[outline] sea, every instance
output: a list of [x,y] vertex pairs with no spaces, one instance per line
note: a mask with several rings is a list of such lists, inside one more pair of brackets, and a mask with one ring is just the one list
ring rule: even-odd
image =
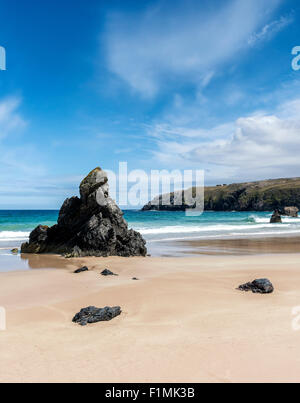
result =
[[[270,218],[273,212],[215,212],[207,211],[199,216],[188,216],[183,212],[168,212],[125,210],[124,216],[130,227],[140,232],[147,241],[149,253],[156,256],[164,255],[163,245],[170,245],[173,241],[244,238],[275,236],[293,236],[300,235],[300,218],[283,217],[283,224],[270,224]],[[11,260],[16,257],[11,254],[10,249],[19,248],[21,244],[27,240],[31,231],[39,224],[51,226],[57,222],[59,210],[32,210],[28,211],[8,210],[0,210],[0,270],[5,270],[5,262],[8,262],[6,267],[11,267]],[[18,268],[28,268],[25,261],[22,265],[19,260]]]

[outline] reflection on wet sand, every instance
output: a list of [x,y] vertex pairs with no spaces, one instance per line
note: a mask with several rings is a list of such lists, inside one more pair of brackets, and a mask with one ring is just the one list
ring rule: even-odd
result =
[[22,261],[27,263],[29,269],[49,269],[53,268],[58,269],[65,269],[71,267],[73,267],[73,264],[68,260],[58,255],[46,255],[26,254],[21,254],[21,259]]
[[[266,238],[234,239],[191,240],[187,240],[168,242],[164,241],[148,243],[149,253],[154,257],[184,257],[196,255],[245,255],[268,254],[300,253],[300,237],[264,237]],[[0,272],[34,269],[75,269],[83,265],[83,259],[67,259],[58,255],[40,255],[30,254],[12,255],[8,249],[5,254],[1,254],[0,265]]]
[[300,237],[265,237],[267,238],[222,239],[224,240],[216,239],[207,241],[203,240],[198,240],[180,241],[177,243],[179,248],[183,248],[183,253],[194,254],[227,255],[245,255],[277,253],[281,254],[284,253],[300,253]]

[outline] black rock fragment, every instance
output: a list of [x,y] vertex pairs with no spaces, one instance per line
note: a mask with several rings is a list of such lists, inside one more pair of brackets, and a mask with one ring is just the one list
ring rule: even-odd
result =
[[75,315],[72,321],[75,323],[77,323],[82,326],[86,326],[87,324],[91,324],[103,321],[109,321],[120,315],[122,311],[120,307],[119,306],[113,307],[97,308],[93,306],[92,306],[85,308],[81,309],[81,311]]

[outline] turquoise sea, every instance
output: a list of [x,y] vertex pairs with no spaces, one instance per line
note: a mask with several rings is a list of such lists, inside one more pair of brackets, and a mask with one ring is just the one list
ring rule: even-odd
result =
[[[149,252],[156,255],[164,254],[162,241],[171,242],[175,240],[202,239],[208,240],[211,239],[242,238],[290,235],[295,235],[300,234],[300,218],[293,218],[287,217],[283,218],[283,224],[269,224],[272,212],[205,212],[201,216],[193,217],[186,216],[184,212],[157,212],[151,211],[145,212],[130,210],[124,211],[125,218],[128,222],[130,227],[141,232],[147,242]],[[11,254],[10,249],[14,247],[20,247],[21,243],[27,240],[30,233],[37,225],[41,224],[50,226],[56,223],[58,215],[58,211],[6,211],[2,210],[0,213],[0,257],[3,263],[4,257],[9,258]]]
[[[205,212],[201,216],[193,217],[187,217],[184,212],[157,212],[151,211],[145,212],[130,210],[124,211],[125,218],[128,222],[130,227],[141,232],[149,242],[162,240],[185,239],[194,239],[221,238],[245,236],[279,235],[300,233],[300,218],[283,218],[283,224],[269,224],[271,212]],[[57,222],[58,211],[6,211],[2,210],[0,213],[0,244],[11,243],[17,246],[28,238],[30,232],[39,224],[48,225],[53,225]]]

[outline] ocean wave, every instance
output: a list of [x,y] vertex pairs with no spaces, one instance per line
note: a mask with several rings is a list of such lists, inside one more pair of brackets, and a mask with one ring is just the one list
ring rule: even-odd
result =
[[[265,217],[260,217],[253,215],[247,218],[248,222],[258,223],[257,224],[261,223],[270,224],[270,219],[272,215],[270,214],[269,216]],[[300,224],[300,218],[282,216],[282,220],[283,224]]]
[[[274,224],[271,226],[269,222],[268,225],[262,224],[252,225],[254,226],[246,225],[238,225],[234,224],[230,225],[221,225],[223,224],[198,227],[194,226],[168,226],[156,228],[142,228],[136,229],[144,235],[159,234],[175,234],[190,233],[213,232],[221,232],[243,230],[248,230],[270,228],[282,228],[282,224]],[[285,228],[292,226],[290,224],[286,224]]]
[[200,240],[204,241],[210,239],[216,240],[220,239],[236,239],[245,238],[249,239],[254,238],[258,238],[262,236],[269,237],[276,237],[300,234],[300,230],[284,231],[272,231],[266,232],[268,231],[259,232],[235,233],[223,234],[192,236],[183,236],[167,238],[153,239],[146,241],[150,243],[166,242],[181,241]]
[[25,240],[29,238],[30,232],[12,231],[0,231],[0,241],[19,240]]

